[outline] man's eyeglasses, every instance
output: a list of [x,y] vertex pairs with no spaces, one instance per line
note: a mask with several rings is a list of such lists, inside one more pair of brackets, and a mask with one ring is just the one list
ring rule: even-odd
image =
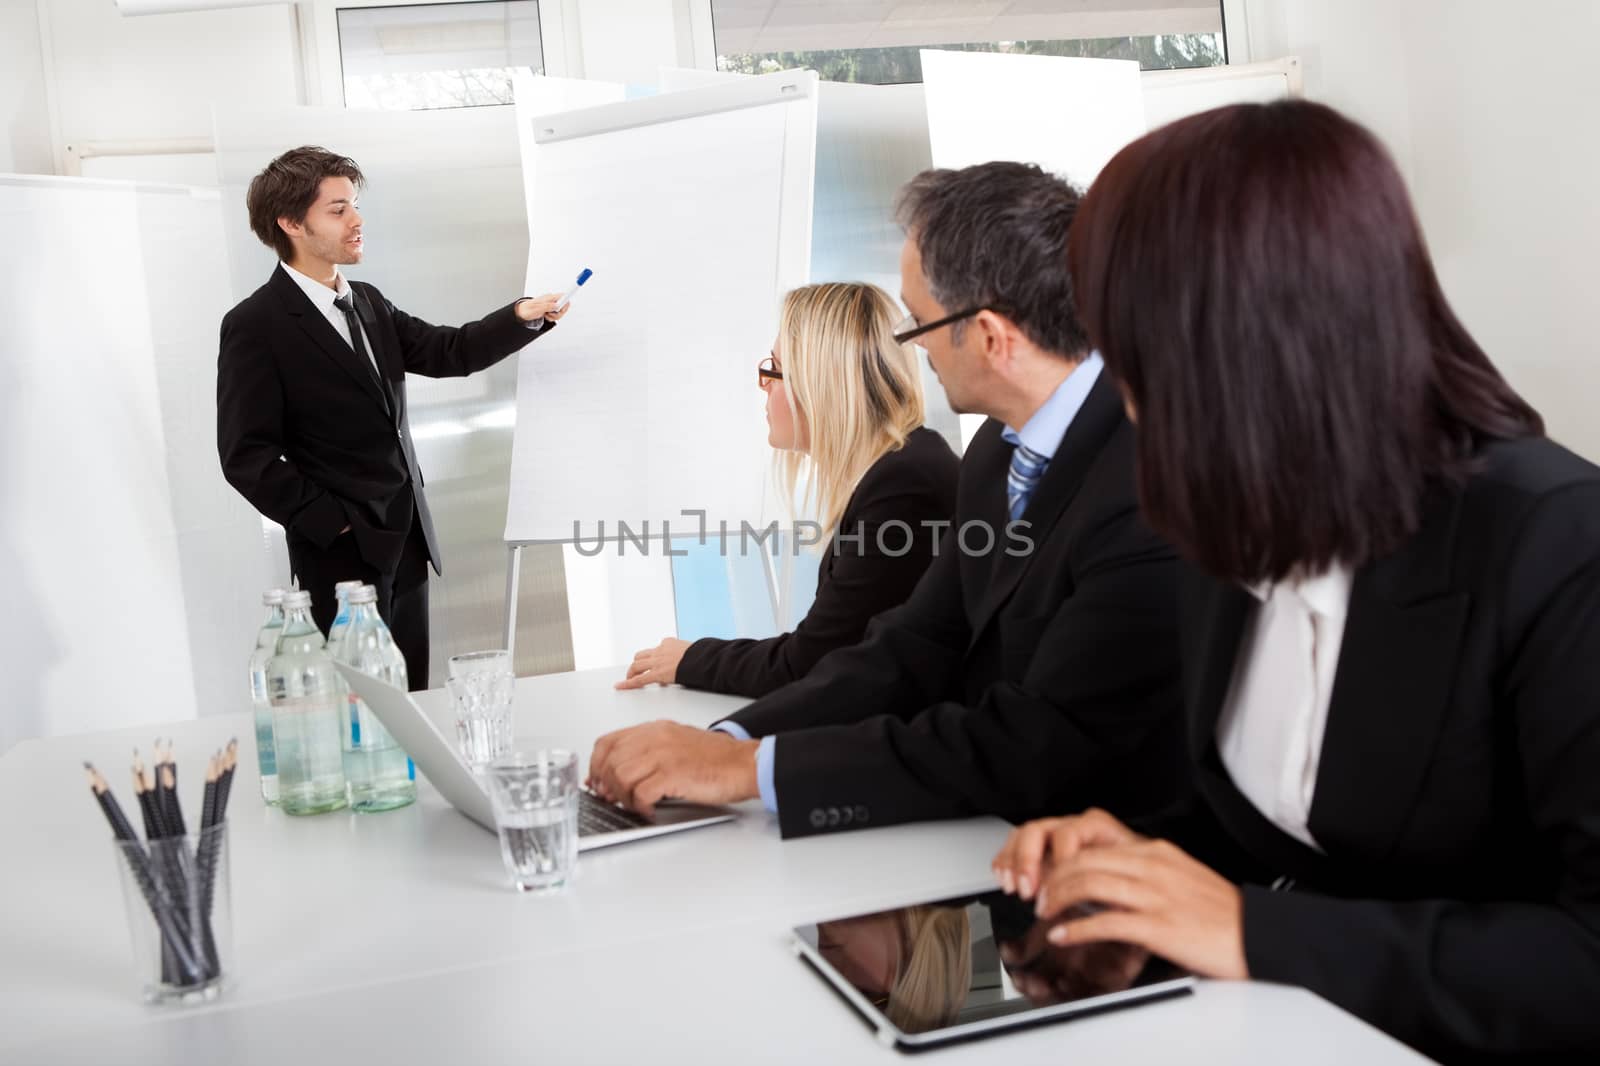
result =
[[918,337],[941,327],[972,316],[989,308],[982,306],[977,306],[939,319],[925,325],[919,323],[914,315],[909,314],[895,326],[893,337],[897,343],[904,344]]
[[769,356],[761,361],[758,365],[758,386],[765,391],[771,383],[777,381],[782,381],[784,377],[783,373],[777,369],[776,363],[773,357]]

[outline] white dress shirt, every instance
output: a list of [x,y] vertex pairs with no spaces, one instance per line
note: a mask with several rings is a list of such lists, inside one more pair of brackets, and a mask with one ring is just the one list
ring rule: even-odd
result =
[[1326,722],[1348,610],[1352,575],[1348,568],[1337,565],[1310,579],[1290,578],[1273,585],[1248,590],[1260,603],[1250,635],[1242,645],[1215,735],[1221,759],[1235,786],[1274,825],[1307,845],[1321,850],[1308,828]]
[[[335,306],[334,300],[351,296],[350,286],[340,271],[335,267],[336,288],[330,288],[325,284],[307,276],[285,263],[279,262],[289,277],[294,280],[347,344],[354,350],[347,319],[343,311]],[[374,350],[364,328],[360,326],[365,350],[375,372],[382,376],[375,360]]]

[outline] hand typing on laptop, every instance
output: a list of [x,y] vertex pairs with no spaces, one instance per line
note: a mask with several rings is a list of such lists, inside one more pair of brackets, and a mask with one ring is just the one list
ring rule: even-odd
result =
[[649,816],[657,804],[667,798],[706,804],[721,804],[759,798],[756,757],[759,743],[668,721],[658,721],[606,734],[597,741],[589,761],[588,788],[604,798]]

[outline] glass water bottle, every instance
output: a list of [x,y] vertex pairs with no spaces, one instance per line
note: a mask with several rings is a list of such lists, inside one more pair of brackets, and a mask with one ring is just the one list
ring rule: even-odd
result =
[[311,596],[307,591],[295,590],[284,595],[285,620],[274,656],[267,666],[267,685],[272,708],[280,807],[288,814],[309,815],[344,808],[347,803],[341,744],[347,689],[325,647],[325,641],[310,613]]
[[[378,812],[405,806],[416,800],[415,765],[361,698],[351,691],[342,736],[343,760],[350,807],[357,812]],[[376,590],[368,584],[348,594],[348,622],[337,645],[330,647],[335,660],[407,692],[408,685],[405,661],[378,612]]]
[[278,804],[278,785],[271,706],[267,688],[267,665],[274,655],[284,620],[283,607],[284,589],[272,589],[263,594],[262,602],[266,609],[266,616],[257,636],[255,646],[249,659],[249,675],[262,799],[269,805]]

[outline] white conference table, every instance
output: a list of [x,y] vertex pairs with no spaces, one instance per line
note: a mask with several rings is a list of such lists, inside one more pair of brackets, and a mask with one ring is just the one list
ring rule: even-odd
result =
[[[893,1062],[897,1058],[789,951],[787,931],[794,924],[988,888],[988,862],[1009,828],[993,818],[856,831],[786,842],[759,803],[744,804],[736,822],[584,854],[572,889],[551,897],[520,896],[507,887],[495,837],[453,812],[425,782],[417,805],[386,814],[290,818],[259,800],[249,714],[237,714],[144,728],[20,743],[0,762],[0,1062],[205,1063],[506,1062]],[[90,759],[105,772],[126,810],[135,807],[126,770],[134,745],[146,752],[155,734],[174,737],[186,812],[198,814],[202,757],[237,735],[242,757],[230,804],[235,979],[222,1000],[195,1008],[150,1008],[139,1002],[110,834],[86,787],[80,762]],[[1079,1061],[1299,1064],[1410,1064],[1428,1061],[1308,992],[1277,986],[1204,982],[1194,996],[940,1050],[937,1057],[952,1066],[989,1061],[1002,1051],[1013,1064]],[[614,693],[618,669],[522,678],[515,689],[518,747],[570,746],[586,759],[593,738],[611,729],[663,717],[705,726],[742,702],[675,688]],[[447,698],[437,689],[418,699],[449,736]]]

